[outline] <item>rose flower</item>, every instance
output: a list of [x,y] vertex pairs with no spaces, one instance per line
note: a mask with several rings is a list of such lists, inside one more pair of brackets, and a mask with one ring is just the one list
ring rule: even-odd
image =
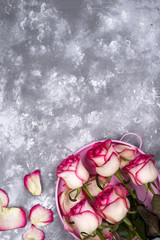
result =
[[79,233],[85,232],[86,233],[89,235],[93,233],[101,224],[101,218],[98,216],[97,216],[95,212],[86,199],[83,199],[71,209],[69,215],[68,213],[68,218],[69,220],[74,222],[77,227],[79,231]]
[[132,180],[134,184],[138,185],[142,185],[147,183],[152,182],[156,179],[158,175],[158,171],[152,158],[153,158],[153,155],[150,155],[142,154],[134,158],[136,159],[132,161],[122,169],[124,172],[128,173]]
[[87,158],[92,161],[95,168],[95,171],[100,175],[106,177],[112,176],[119,168],[120,166],[120,158],[117,153],[115,153],[114,149],[113,149],[111,140],[110,139],[103,142],[99,142],[94,144],[90,150],[88,150],[87,154]]
[[126,197],[128,193],[127,189],[121,184],[116,184],[118,185],[109,185],[105,187],[103,192],[99,193],[95,202],[94,203],[94,209],[97,214],[104,219],[105,219],[109,220],[107,221],[114,224],[122,220],[126,215],[130,207],[130,205],[129,201]]
[[88,172],[83,165],[80,158],[80,155],[74,156],[76,155],[72,155],[65,159],[63,161],[57,168],[57,177],[62,178],[65,182],[67,186],[71,189],[75,189],[83,186],[83,184],[87,181],[89,177],[89,173]]

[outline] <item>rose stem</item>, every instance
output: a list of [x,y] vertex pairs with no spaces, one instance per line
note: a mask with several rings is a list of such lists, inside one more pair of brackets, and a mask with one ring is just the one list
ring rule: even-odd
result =
[[88,196],[92,201],[92,202],[96,201],[94,199],[86,187],[85,184],[82,186],[82,188]]
[[137,199],[136,195],[134,194],[127,184],[125,184],[123,179],[119,173],[118,170],[115,174],[115,175],[120,181],[127,189],[130,193],[131,195],[134,199]]
[[116,240],[120,240],[119,239],[117,235],[116,232],[112,232],[112,233],[114,236]]
[[136,232],[131,223],[127,217],[126,216],[123,220],[124,223],[135,233],[139,240],[143,240],[142,239],[138,233]]
[[154,196],[155,194],[155,193],[153,189],[154,188],[152,188],[150,183],[148,183],[148,188]]
[[98,228],[96,231],[96,232],[98,236],[99,236],[101,240],[106,240],[106,239],[102,234]]

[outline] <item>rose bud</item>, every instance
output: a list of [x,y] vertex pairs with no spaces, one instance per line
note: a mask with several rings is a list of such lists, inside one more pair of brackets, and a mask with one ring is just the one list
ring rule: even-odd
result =
[[81,189],[80,193],[76,198],[77,191],[72,191],[67,189],[67,190],[64,191],[59,194],[59,204],[63,215],[65,216],[69,213],[71,208],[73,207],[85,197]]
[[130,147],[123,144],[117,144],[113,146],[113,147],[115,151],[121,158],[121,163],[120,168],[122,168],[130,162],[128,161],[131,161],[135,159],[137,152],[138,151],[136,147]]
[[111,140],[107,140],[103,142],[99,142],[93,145],[93,146],[87,153],[87,158],[92,161],[95,168],[95,170],[99,175],[107,177],[111,176],[119,169],[120,165],[120,160],[119,156],[115,152],[112,146],[112,144]]
[[83,165],[80,158],[80,155],[74,156],[76,155],[72,155],[65,159],[63,161],[57,168],[57,177],[62,178],[65,182],[68,187],[72,189],[75,189],[83,186],[83,184],[87,181],[89,177],[89,173],[88,172]]
[[[108,178],[99,175],[97,176],[97,180],[96,179],[96,175],[91,175],[93,176],[90,176],[87,182],[86,187],[90,193],[93,197],[97,196],[101,191],[102,193],[103,187],[103,185],[107,179]],[[98,183],[100,186],[97,185],[97,181],[98,181]]]
[[122,220],[126,215],[130,207],[130,205],[129,201],[126,197],[128,193],[127,189],[121,184],[116,184],[118,185],[111,185],[106,186],[103,192],[99,193],[95,202],[94,203],[94,209],[96,213],[104,219],[105,219],[109,220],[107,221],[114,224]]
[[98,227],[101,223],[101,219],[97,216],[95,212],[86,199],[84,199],[82,200],[70,210],[70,212],[68,215],[69,220],[73,221],[78,229],[79,231],[79,233],[85,232],[86,233],[89,235],[98,228]]
[[132,180],[134,184],[138,185],[142,185],[147,183],[152,182],[156,179],[158,175],[158,171],[156,167],[155,166],[154,160],[152,159],[153,157],[153,155],[150,155],[142,154],[134,158],[136,159],[132,161],[122,169],[124,172],[128,173]]

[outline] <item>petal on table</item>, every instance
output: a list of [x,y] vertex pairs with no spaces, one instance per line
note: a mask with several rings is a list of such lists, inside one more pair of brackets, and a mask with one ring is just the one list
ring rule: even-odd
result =
[[23,239],[26,240],[32,239],[33,240],[44,240],[45,235],[43,231],[39,229],[37,229],[33,224],[23,235]]
[[42,190],[40,178],[40,170],[35,170],[34,172],[30,174],[25,176],[24,179],[24,184],[27,189],[34,195],[39,195],[37,196],[41,195]]
[[4,207],[2,206],[7,207],[8,206],[9,200],[8,196],[4,190],[0,189],[0,207]]
[[9,208],[3,207],[1,208],[0,219],[0,231],[4,231],[20,228],[26,227],[25,226],[27,222],[26,219],[26,215],[25,211],[20,208]]
[[38,204],[31,208],[29,218],[33,225],[40,226],[44,226],[52,222],[53,222],[53,214],[52,210],[48,209],[46,209],[42,206]]

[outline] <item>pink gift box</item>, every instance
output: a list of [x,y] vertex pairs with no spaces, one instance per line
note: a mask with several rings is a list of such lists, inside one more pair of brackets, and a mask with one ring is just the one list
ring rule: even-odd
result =
[[[143,202],[144,202],[145,206],[147,206],[149,210],[153,210],[151,208],[151,201],[153,194],[149,191],[146,199],[146,191],[144,186],[138,186],[138,187],[135,185],[130,181],[129,185],[131,189],[135,189],[139,199]],[[86,145],[74,153],[74,155],[80,154],[82,162],[84,166],[88,171],[90,174],[94,174],[95,173],[93,167],[92,168],[88,159],[86,159],[86,155],[87,151],[97,142],[94,142],[87,145]],[[58,178],[56,186],[56,194],[55,192],[56,200],[56,205],[59,216],[63,224],[64,224],[63,218],[59,204],[58,197],[58,196],[61,192],[65,190],[63,184],[64,186],[64,182],[62,179]],[[142,154],[146,154],[141,150],[142,142],[141,137],[134,133],[125,133],[120,140],[112,140],[112,143],[115,144],[123,144],[130,147],[135,147],[135,146],[126,142],[123,142],[122,139],[127,135],[134,135],[139,138],[140,144],[139,148],[137,148],[138,150],[137,155]],[[113,185],[119,182],[119,181],[114,175],[111,180],[110,184],[114,184]],[[76,229],[74,233],[70,233],[75,239],[76,240],[80,240],[80,239],[76,231]],[[158,173],[158,177],[156,181],[155,182],[158,187],[159,190],[160,188],[160,176]],[[153,187],[153,188],[155,192],[156,193],[160,194],[160,191]],[[98,142],[102,142],[106,140],[100,140],[102,141],[96,141]]]

